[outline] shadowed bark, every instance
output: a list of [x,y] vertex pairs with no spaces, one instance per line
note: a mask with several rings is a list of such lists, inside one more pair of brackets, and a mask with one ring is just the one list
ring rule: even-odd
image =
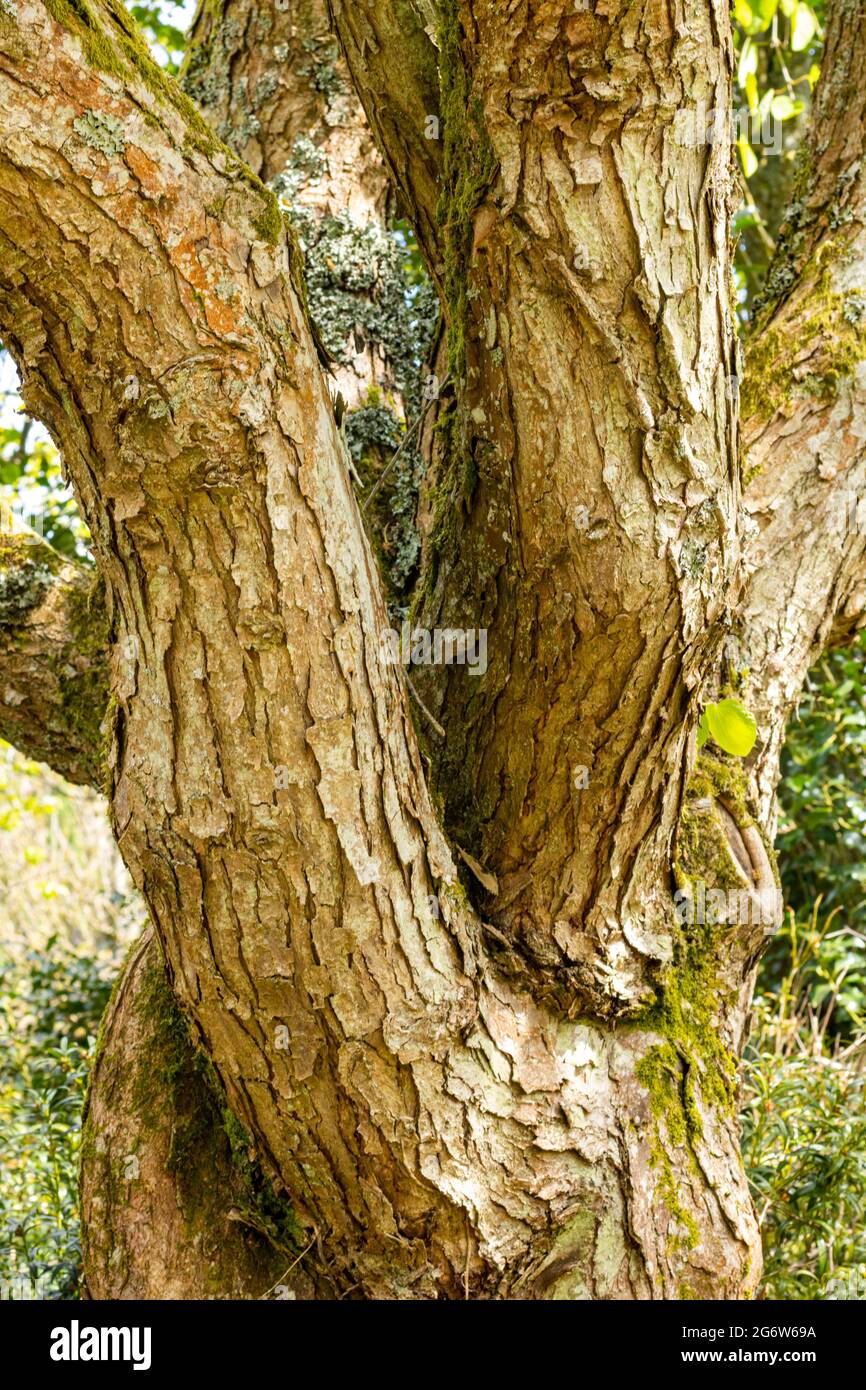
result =
[[80,1193],[85,1292],[90,1299],[306,1298],[315,1287],[300,1267],[306,1242],[297,1244],[302,1232],[292,1224],[247,1157],[248,1140],[236,1131],[203,1058],[195,1049],[175,1003],[152,930],[148,928],[126,962],[103,1021],[84,1118],[82,1177]]

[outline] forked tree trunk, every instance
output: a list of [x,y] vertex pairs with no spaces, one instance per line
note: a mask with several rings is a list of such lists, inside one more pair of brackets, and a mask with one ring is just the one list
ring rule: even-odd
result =
[[[0,333],[23,369],[27,402],[59,440],[92,534],[114,624],[111,811],[120,848],[147,900],[175,993],[218,1076],[207,1084],[284,1198],[278,1218],[259,1174],[252,1180],[271,1239],[302,1256],[289,1289],[301,1296],[508,1298],[749,1297],[761,1274],[758,1232],[738,1150],[736,1070],[764,928],[734,908],[722,925],[676,921],[672,890],[704,883],[744,896],[775,883],[766,841],[773,776],[764,752],[777,746],[790,692],[774,697],[758,666],[763,739],[753,773],[693,749],[699,703],[725,680],[721,648],[758,555],[742,546],[728,228],[731,187],[727,145],[701,138],[707,109],[729,106],[731,41],[725,5],[598,4],[590,14],[563,3],[331,6],[354,80],[446,300],[454,393],[440,427],[437,521],[418,621],[488,630],[488,673],[433,672],[424,690],[447,734],[429,754],[448,839],[434,813],[402,679],[383,653],[387,616],[300,294],[298,261],[271,196],[137,50],[119,5],[80,11],[19,0],[13,20],[0,19],[0,284]],[[110,1132],[113,1160],[84,1168],[91,1292],[153,1291],[128,1214],[140,1197],[149,1222],[172,1181],[169,1142],[195,1091],[168,1097],[137,1160],[150,1185],[123,1195],[117,1175],[136,1087],[121,1087],[115,1118],[101,1111],[134,1028],[158,1058],[161,1037],[137,1008],[145,957],[135,957],[114,1004],[91,1103],[91,1140]],[[256,1283],[244,1239],[207,1280],[208,1247],[176,1258],[177,1289],[262,1294],[273,1282],[267,1261]],[[854,627],[862,545],[822,550]],[[103,1256],[116,1219],[132,1266],[124,1283]],[[193,1166],[226,1151],[214,1117]],[[859,441],[837,459],[836,482],[863,466]],[[439,144],[404,118],[412,111],[441,121]],[[191,1238],[188,1210],[158,1258]],[[813,587],[816,634],[836,621]],[[845,372],[822,408],[856,391]],[[450,840],[475,866],[461,883]],[[241,1209],[227,1168],[223,1200]]]

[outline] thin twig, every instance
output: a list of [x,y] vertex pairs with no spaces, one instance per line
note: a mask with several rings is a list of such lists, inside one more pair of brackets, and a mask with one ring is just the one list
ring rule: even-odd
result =
[[437,732],[442,738],[446,737],[446,730],[437,720],[426,706],[415,688],[408,675],[404,669],[404,673],[409,690],[414,697],[422,711],[426,716]]
[[406,433],[397,449],[380,475],[367,498],[362,505],[362,513],[366,512],[367,508],[380,488],[391,469],[406,447],[412,437],[420,428],[431,406],[441,393],[445,386],[449,384],[451,379],[449,374],[442,382],[436,397],[432,397],[427,403],[424,409]]
[[277,1288],[284,1284],[285,1280],[291,1272],[300,1261],[309,1251],[316,1242],[316,1234],[308,1246],[294,1260],[282,1276],[260,1297],[259,1301],[263,1301]]

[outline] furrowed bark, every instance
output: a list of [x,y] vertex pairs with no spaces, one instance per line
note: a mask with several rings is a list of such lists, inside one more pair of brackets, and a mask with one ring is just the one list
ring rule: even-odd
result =
[[107,740],[102,726],[108,700],[107,625],[102,586],[91,568],[65,560],[35,533],[20,531],[0,535],[0,735],[33,759],[45,762],[72,782],[94,786],[102,785]]
[[[202,7],[194,24],[182,82],[204,117],[288,204],[304,255],[309,308],[332,382],[331,392],[345,414],[345,436],[353,458],[353,474],[363,495],[368,497],[394,453],[403,432],[418,409],[417,329],[413,331],[400,252],[390,229],[395,203],[387,172],[329,26],[325,0],[309,0],[282,8],[232,0]],[[418,546],[413,527],[419,460],[411,448],[388,474],[365,516],[387,582],[389,599],[405,603],[417,560]]]
[[[168,96],[162,107],[147,91],[160,80],[142,58],[125,56],[113,11],[99,10],[99,71],[83,69],[80,36],[55,25],[40,6],[24,4],[4,34],[3,91],[9,113],[2,137],[3,337],[22,366],[27,406],[47,420],[62,447],[118,617],[112,813],[121,849],[152,910],[181,999],[194,1008],[231,1099],[304,1215],[327,1230],[355,1276],[390,1291],[396,1211],[405,1265],[421,1282],[465,1268],[466,1233],[447,1186],[426,1176],[418,1156],[404,1165],[399,1116],[378,1113],[378,1094],[402,1110],[412,1059],[436,1057],[473,1017],[473,948],[448,851],[432,818],[396,673],[378,655],[384,616],[326,392],[291,275],[289,243],[270,196]],[[421,1230],[445,1266],[429,1274]],[[291,1028],[291,1051],[274,1044],[284,1026]],[[391,1151],[395,1169],[372,1181]]]
[[[184,1066],[182,1092],[172,1087],[162,1096],[158,1122],[141,1125],[136,1087],[121,1080],[160,1074],[163,1062],[161,1040],[146,1021],[144,1037],[135,1019],[149,1017],[146,982],[159,965],[152,945],[147,968],[128,968],[122,987],[124,1011],[104,1029],[99,1065],[91,1078],[88,1141],[81,1159],[85,1278],[93,1298],[256,1296],[255,1290],[273,1284],[273,1261],[286,1262],[265,1240],[252,1244],[225,1220],[237,1202],[223,1162],[214,1165],[213,1154],[223,1155],[227,1143],[199,1066]],[[264,178],[291,185],[295,209],[314,217],[317,233],[347,211],[356,234],[353,280],[372,229],[376,245],[387,235],[386,218],[391,199],[386,174],[358,101],[349,85],[321,4],[310,3],[285,9],[231,3],[203,8],[195,18],[184,68],[184,86],[212,127]],[[317,290],[310,312],[321,312],[324,333],[336,316],[349,321],[353,295],[361,302],[352,327],[349,351],[331,335],[331,373],[349,408],[364,407],[373,392],[387,391],[390,401],[400,403],[401,390],[388,357],[389,344],[361,331],[364,306],[374,310],[389,269],[381,261],[367,288]],[[143,1149],[140,1182],[127,1190],[134,1200],[114,1202],[107,1148],[124,1155],[134,1147],[137,1155]],[[182,1176],[171,1159],[176,1129],[189,1130],[189,1113],[199,1115],[194,1144],[186,1142]],[[213,1228],[229,1235],[205,1263],[200,1256],[203,1205]],[[334,248],[326,241],[323,248],[307,244],[315,272]],[[288,1285],[294,1296],[307,1296],[292,1274]],[[387,486],[380,493],[385,506],[391,497]]]
[[830,6],[824,57],[807,144],[802,157],[795,196],[780,234],[778,255],[767,280],[766,304],[748,344],[742,395],[744,462],[748,484],[743,503],[751,524],[744,556],[744,594],[732,632],[731,656],[767,736],[757,758],[756,771],[765,821],[773,826],[775,788],[786,719],[797,702],[808,669],[827,646],[850,641],[866,620],[866,177],[866,112],[862,98],[866,79],[866,7],[860,1]]
[[423,696],[448,733],[432,750],[436,777],[456,839],[497,876],[499,895],[483,903],[493,922],[566,1003],[611,1016],[639,1012],[670,946],[668,866],[698,692],[712,665],[737,567],[739,490],[731,389],[734,332],[729,299],[728,206],[732,188],[728,143],[706,139],[707,111],[730,106],[731,37],[722,5],[669,6],[660,2],[581,11],[565,3],[520,9],[520,23],[496,5],[443,6],[439,43],[446,168],[444,192],[452,369],[463,385],[451,413],[429,571],[417,615],[424,627],[486,628],[489,669],[473,682],[449,668],[417,673]]
[[200,7],[192,26],[180,81],[218,136],[233,148],[266,183],[299,163],[298,139],[318,149],[326,167],[313,177],[309,167],[300,203],[333,215],[345,209],[366,216],[374,209],[381,217],[390,198],[387,175],[330,29],[325,0],[302,0],[279,9],[276,4],[257,5],[248,0],[222,0]]
[[[267,1170],[281,1182],[301,1230],[324,1241],[333,1289],[383,1297],[700,1297],[748,1294],[758,1278],[757,1232],[738,1157],[731,1095],[714,1074],[718,980],[702,976],[701,1036],[675,1025],[693,1009],[687,984],[626,1026],[561,1007],[590,998],[591,967],[547,1003],[531,970],[509,979],[486,957],[429,804],[399,681],[380,651],[384,612],[292,271],[290,249],[265,191],[196,122],[170,85],[128,48],[121,12],[100,5],[88,22],[65,12],[66,31],[31,0],[20,0],[15,23],[0,26],[0,91],[9,116],[0,136],[0,330],[23,369],[27,406],[48,421],[65,454],[117,615],[112,812],[121,849],[149,903],[174,983]],[[643,877],[660,905],[634,952],[664,967],[671,937],[656,864]],[[602,993],[632,1011],[641,1002],[629,964],[620,967],[615,921],[605,938],[612,978]],[[674,587],[697,626],[710,604],[707,586],[674,570]],[[632,389],[611,362],[605,379],[618,427]],[[682,774],[685,732],[663,735],[673,785]],[[728,455],[691,422],[721,486]],[[718,330],[707,328],[703,382],[720,371]],[[718,536],[707,544],[711,573],[726,578],[725,547]],[[697,669],[697,632],[683,668]]]

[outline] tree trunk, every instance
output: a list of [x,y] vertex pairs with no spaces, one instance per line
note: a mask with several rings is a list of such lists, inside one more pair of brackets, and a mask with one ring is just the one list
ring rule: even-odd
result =
[[306,1297],[313,1286],[308,1276],[295,1274],[297,1229],[292,1227],[247,1153],[249,1141],[222,1103],[217,1083],[191,1042],[169,986],[158,947],[149,927],[127,962],[104,1019],[90,1083],[83,1142],[81,1215],[86,1294],[91,1298],[140,1299]]
[[[148,903],[173,992],[216,1073],[211,1080],[190,1060],[137,1150],[128,1118],[147,1109],[146,1072],[117,1065],[137,1036],[154,1069],[173,1070],[146,995],[160,975],[150,947],[132,958],[110,1012],[90,1103],[84,1189],[88,1278],[97,1297],[173,1289],[260,1297],[275,1267],[238,1233],[217,1256],[192,1201],[211,1162],[223,1175],[203,1224],[218,1233],[244,1204],[225,1144],[256,1153],[257,1220],[290,1265],[297,1297],[514,1298],[750,1297],[761,1273],[758,1231],[737,1147],[736,1072],[765,925],[737,907],[717,925],[677,920],[672,893],[702,884],[746,897],[776,886],[766,831],[786,696],[762,704],[762,743],[749,768],[694,749],[699,705],[726,680],[721,646],[763,561],[742,531],[728,237],[728,145],[695,137],[701,106],[728,109],[732,50],[726,7],[524,5],[330,4],[351,74],[445,300],[453,391],[440,417],[436,523],[415,612],[424,626],[487,628],[490,665],[480,678],[459,665],[429,672],[421,693],[446,732],[428,756],[446,831],[435,816],[403,679],[382,639],[390,625],[304,305],[298,251],[270,193],[142,53],[124,11],[111,1],[88,10],[24,0],[0,24],[0,334],[21,366],[28,408],[50,424],[91,530],[113,624],[111,814],[121,851]],[[850,544],[832,613],[823,598],[812,633],[858,624],[863,546]],[[238,136],[238,93],[228,92],[224,130],[263,171],[270,156],[255,131]],[[174,1162],[191,1108],[210,1117],[189,1151],[194,1181],[182,1192]],[[208,70],[193,51],[186,85],[202,98]],[[145,1180],[122,1191],[116,1165],[132,1156]],[[768,633],[778,618],[778,592],[755,602]],[[417,125],[422,112],[442,122],[439,143]],[[859,448],[838,457],[838,473],[863,466]],[[105,1241],[117,1230],[121,1261],[112,1269]],[[147,1226],[172,1208],[156,1243]]]

